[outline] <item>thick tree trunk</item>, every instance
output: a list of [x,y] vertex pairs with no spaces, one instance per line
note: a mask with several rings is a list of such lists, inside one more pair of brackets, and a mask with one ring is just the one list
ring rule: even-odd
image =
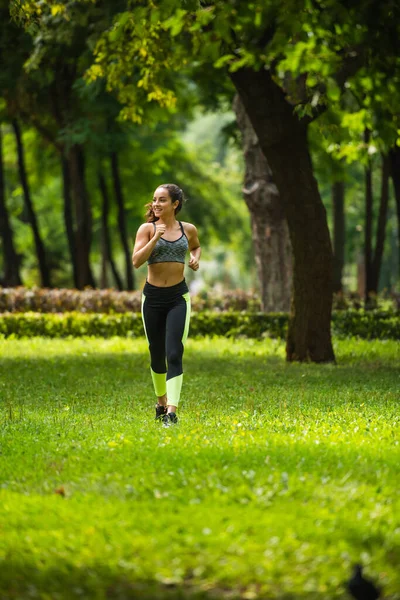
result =
[[51,278],[43,242],[40,234],[36,216],[31,198],[27,175],[25,165],[25,160],[23,144],[20,126],[17,120],[13,119],[12,124],[15,135],[17,147],[19,174],[24,196],[24,200],[27,213],[28,220],[32,228],[41,279],[41,285],[44,287],[51,287]]
[[343,181],[335,181],[332,186],[333,221],[333,242],[334,258],[333,281],[333,288],[335,292],[341,292],[343,288],[342,278],[345,259],[345,214],[344,210],[345,190],[345,186]]
[[400,146],[394,146],[390,152],[390,157],[391,175],[393,183],[396,203],[397,221],[398,246],[399,252],[398,263],[400,267]]
[[389,184],[390,166],[389,157],[383,155],[382,160],[381,193],[377,227],[376,242],[374,254],[371,267],[370,285],[371,289],[367,290],[367,294],[373,292],[371,293],[377,294],[383,254],[386,230],[389,194]]
[[2,137],[1,124],[0,127],[0,234],[2,239],[3,261],[4,272],[1,284],[6,287],[12,287],[21,285],[22,283],[19,271],[19,258],[14,246],[13,235],[7,208],[6,203],[5,183],[3,163],[3,154]]
[[266,159],[262,152],[256,135],[239,96],[236,94],[233,106],[241,133],[245,162],[245,173],[243,194],[250,213],[255,258],[260,286],[262,311],[268,312],[289,311],[292,280],[292,270],[291,247],[286,219],[279,194]]
[[74,287],[78,288],[79,284],[78,275],[78,270],[76,260],[76,245],[73,221],[73,210],[71,196],[70,175],[68,165],[68,161],[63,155],[61,159],[62,163],[63,189],[64,207],[64,220],[71,262],[72,266]]
[[85,176],[85,169],[84,156],[82,147],[78,145],[74,145],[70,150],[68,154],[68,167],[70,178],[71,194],[75,211],[75,218],[76,226],[75,235],[77,278],[77,288],[82,289],[86,286],[94,287],[95,284],[90,265],[90,252],[92,232],[91,231],[91,210],[86,187]]
[[102,198],[102,245],[104,256],[104,261],[105,265],[110,264],[114,279],[118,289],[123,291],[123,283],[113,258],[111,241],[110,238],[108,225],[109,199],[105,178],[100,170],[98,174],[99,186]]
[[293,113],[293,108],[286,100],[283,92],[272,79],[268,71],[256,71],[249,69],[240,69],[230,75],[241,98],[259,140],[260,146],[272,170],[286,214],[294,256],[293,287],[292,303],[286,350],[287,360],[323,362],[334,361],[330,327],[332,305],[333,273],[333,255],[325,211],[314,176],[308,147],[307,128]]
[[124,203],[119,170],[118,157],[117,152],[112,152],[110,156],[112,174],[114,186],[114,190],[118,208],[118,227],[126,265],[126,284],[128,290],[134,290],[134,281],[131,254],[129,247],[126,229],[126,224]]

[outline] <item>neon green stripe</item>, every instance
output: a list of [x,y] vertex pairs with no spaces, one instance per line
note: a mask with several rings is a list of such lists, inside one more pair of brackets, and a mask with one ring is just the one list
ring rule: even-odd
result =
[[185,326],[182,339],[182,343],[185,344],[188,336],[189,331],[189,327],[191,312],[191,303],[190,296],[189,292],[184,294],[183,295],[184,300],[185,298],[187,309],[185,322]]
[[166,373],[156,373],[150,368],[152,378],[154,387],[155,393],[157,397],[163,396],[165,395],[167,390],[166,379]]
[[167,391],[168,405],[178,406],[180,398],[183,379],[183,374],[179,375],[166,381],[166,385]]

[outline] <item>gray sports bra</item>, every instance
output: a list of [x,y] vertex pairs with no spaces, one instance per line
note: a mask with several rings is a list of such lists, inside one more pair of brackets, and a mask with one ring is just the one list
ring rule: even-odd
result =
[[[170,241],[166,240],[161,237],[157,240],[156,244],[147,262],[150,264],[165,262],[172,262],[185,263],[185,256],[189,246],[187,237],[185,233],[181,222],[178,223],[182,232],[181,237],[174,241]],[[153,222],[155,232],[156,229],[156,223]]]

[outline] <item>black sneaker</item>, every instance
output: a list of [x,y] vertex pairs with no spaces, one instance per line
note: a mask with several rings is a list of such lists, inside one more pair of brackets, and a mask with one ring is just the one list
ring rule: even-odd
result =
[[176,413],[172,412],[169,412],[162,417],[164,427],[168,427],[174,425],[178,423],[178,419]]
[[167,410],[167,406],[164,406],[157,403],[155,406],[156,416],[155,415],[155,420],[162,420],[165,415],[166,417]]

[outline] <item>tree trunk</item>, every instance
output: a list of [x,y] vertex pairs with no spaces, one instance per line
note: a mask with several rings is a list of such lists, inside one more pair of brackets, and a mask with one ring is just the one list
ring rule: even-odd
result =
[[129,247],[126,230],[125,210],[119,171],[118,156],[116,152],[112,152],[110,156],[111,162],[111,167],[114,186],[114,190],[118,208],[118,224],[119,232],[124,254],[126,266],[126,280],[127,290],[134,290],[134,281],[131,254]]
[[239,96],[236,94],[233,106],[241,133],[245,162],[245,174],[243,194],[250,213],[254,250],[261,295],[261,307],[264,312],[272,312],[289,311],[292,279],[291,250],[288,227],[279,195],[266,159],[260,148],[259,142]]
[[342,277],[345,260],[345,215],[344,210],[345,186],[343,181],[335,181],[332,186],[333,220],[333,246],[334,252],[333,285],[334,292],[341,292],[343,289]]
[[3,159],[2,132],[0,124],[0,233],[2,240],[4,276],[0,284],[6,287],[12,287],[21,285],[22,283],[19,271],[19,257],[14,247],[13,234],[6,204],[5,180],[4,176]]
[[71,194],[75,211],[75,218],[76,224],[75,237],[77,276],[77,288],[82,289],[86,286],[96,287],[90,266],[91,228],[91,210],[85,180],[85,169],[84,156],[82,147],[78,145],[73,145],[68,154],[68,168],[70,177],[69,179],[71,186]]
[[78,288],[79,284],[78,277],[78,270],[76,260],[76,243],[73,222],[73,212],[71,194],[70,175],[68,165],[68,161],[63,155],[61,159],[62,163],[63,189],[64,207],[64,220],[71,262],[72,266],[74,287]]
[[313,171],[308,147],[307,128],[293,113],[293,107],[286,101],[283,91],[273,82],[270,72],[263,70],[239,69],[230,76],[242,100],[257,136],[262,150],[272,170],[286,214],[294,256],[293,294],[286,349],[287,360],[330,362],[335,360],[332,344],[330,327],[333,283],[333,257],[325,209],[322,203]]
[[44,287],[51,287],[50,271],[48,265],[44,245],[39,230],[36,216],[31,198],[25,164],[25,160],[23,144],[21,132],[19,124],[17,120],[13,118],[12,123],[15,135],[17,147],[19,174],[24,195],[24,199],[28,220],[32,228],[41,279],[41,285]]
[[[372,256],[373,258],[372,243],[373,217],[373,196],[372,173],[372,162],[369,158],[365,171],[365,223],[364,240],[365,266],[366,274],[365,279],[366,283],[365,288],[365,303],[367,307],[371,302],[370,293],[372,287]],[[365,144],[368,144],[370,138],[370,134],[369,130],[365,130],[364,135],[364,140]]]
[[109,201],[108,192],[104,176],[100,170],[98,174],[99,185],[102,197],[102,246],[104,254],[105,264],[109,263],[111,268],[116,285],[119,290],[123,290],[123,283],[115,264],[112,253],[112,249],[108,225]]
[[372,263],[370,282],[371,289],[366,292],[377,294],[383,254],[386,230],[389,194],[389,184],[390,166],[389,157],[385,156],[382,156],[382,167],[381,190],[380,203],[377,227],[376,241],[375,250]]
[[390,157],[391,175],[393,183],[395,195],[397,216],[397,224],[398,246],[399,253],[398,262],[400,267],[400,146],[395,145],[390,152]]

